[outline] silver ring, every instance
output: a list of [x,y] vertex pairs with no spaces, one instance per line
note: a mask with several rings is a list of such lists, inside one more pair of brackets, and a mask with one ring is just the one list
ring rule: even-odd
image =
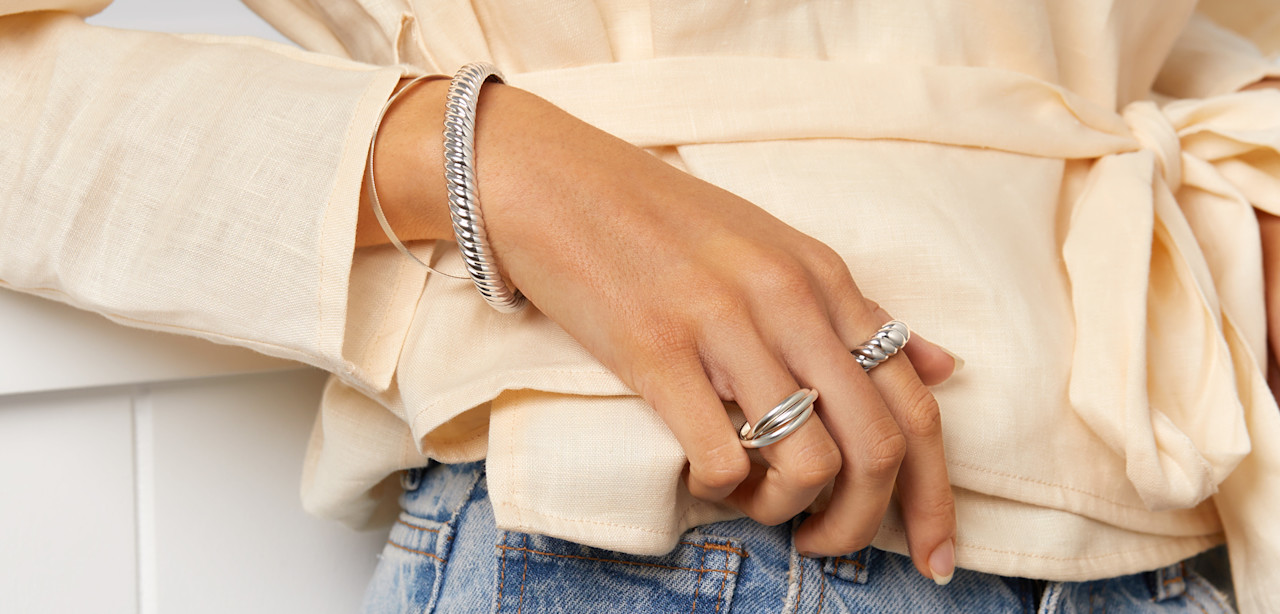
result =
[[789,396],[764,415],[754,428],[749,422],[743,424],[739,432],[740,443],[746,448],[761,448],[777,442],[799,429],[813,413],[813,406],[818,397],[818,391],[811,389],[800,389]]
[[895,354],[904,347],[910,338],[910,330],[906,324],[900,321],[894,320],[882,326],[872,338],[851,352],[865,371],[869,371]]

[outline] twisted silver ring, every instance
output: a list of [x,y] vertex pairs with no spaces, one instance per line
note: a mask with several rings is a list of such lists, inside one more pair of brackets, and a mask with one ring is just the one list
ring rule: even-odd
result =
[[910,340],[910,331],[907,325],[901,321],[893,320],[882,326],[872,338],[851,352],[865,371],[869,371],[898,352]]
[[789,396],[764,415],[754,428],[749,422],[743,424],[739,432],[739,436],[742,446],[746,448],[761,448],[777,442],[799,429],[813,413],[813,406],[818,396],[818,391],[811,389],[800,389]]

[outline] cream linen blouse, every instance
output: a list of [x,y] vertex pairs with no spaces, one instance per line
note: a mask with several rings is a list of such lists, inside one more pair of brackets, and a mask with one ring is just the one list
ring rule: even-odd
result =
[[[1280,11],[1273,0],[1215,1],[1195,14],[1192,0],[797,1],[691,2],[660,0],[245,0],[307,52],[247,38],[163,35],[85,26],[79,17],[100,10],[107,0],[0,0],[0,285],[89,308],[125,324],[188,334],[306,362],[331,371],[306,465],[302,495],[309,510],[356,524],[366,520],[399,468],[486,458],[497,525],[635,553],[666,552],[687,527],[736,516],[735,511],[692,499],[679,480],[685,457],[663,424],[645,403],[537,310],[502,316],[486,306],[467,283],[428,275],[389,248],[352,249],[362,168],[376,112],[401,75],[451,71],[468,60],[493,60],[520,86],[696,175],[741,195],[842,253],[867,296],[966,359],[967,368],[937,389],[958,510],[958,563],[984,572],[1066,580],[1112,576],[1166,565],[1227,540],[1244,611],[1280,611],[1280,522],[1280,415],[1265,382],[1266,328],[1258,236],[1252,206],[1280,214],[1280,91],[1231,93],[1280,69]],[[874,544],[904,553],[901,523],[891,513]],[[445,243],[416,247],[442,268],[460,268],[455,248]]]

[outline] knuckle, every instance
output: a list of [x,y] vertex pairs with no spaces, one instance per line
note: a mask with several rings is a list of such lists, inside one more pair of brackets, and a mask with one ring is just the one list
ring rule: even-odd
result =
[[862,468],[864,473],[877,480],[890,477],[896,473],[906,452],[906,440],[903,434],[890,420],[880,422],[872,435],[870,444],[863,449]]
[[767,510],[769,511],[760,510],[748,515],[758,523],[767,526],[777,526],[791,519],[796,514],[778,510]]
[[863,528],[857,528],[857,529],[840,533],[832,537],[828,542],[832,551],[836,552],[842,555],[848,554],[859,551],[869,546],[874,536],[874,531]]
[[704,322],[726,324],[732,323],[736,324],[750,319],[749,307],[739,292],[725,284],[711,284],[698,294],[693,303],[692,308],[695,312],[695,317]]
[[736,440],[708,447],[691,460],[691,472],[707,487],[713,490],[724,490],[733,488],[746,479],[750,470],[750,460]]
[[840,450],[830,439],[807,446],[796,456],[794,468],[789,472],[788,479],[797,486],[806,490],[821,487],[832,481],[841,470],[843,461]]
[[852,276],[844,259],[839,253],[826,244],[819,241],[814,241],[810,253],[811,265],[819,278],[825,282],[834,284],[853,283]]
[[752,269],[752,285],[761,291],[775,293],[783,297],[806,297],[813,294],[810,277],[806,269],[798,262],[786,254],[763,256]]
[[954,498],[948,490],[944,496],[934,497],[920,504],[913,506],[912,514],[919,516],[925,523],[954,527],[956,510]]
[[922,385],[915,385],[910,389],[905,412],[901,421],[900,427],[910,438],[933,438],[940,434],[942,426],[939,404],[931,392]]

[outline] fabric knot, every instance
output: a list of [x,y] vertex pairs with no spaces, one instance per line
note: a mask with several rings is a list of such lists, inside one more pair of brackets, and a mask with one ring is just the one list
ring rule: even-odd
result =
[[1155,156],[1162,177],[1172,193],[1176,193],[1182,184],[1181,140],[1176,129],[1166,115],[1152,101],[1137,101],[1126,106],[1122,114],[1125,122],[1143,150],[1151,151]]

